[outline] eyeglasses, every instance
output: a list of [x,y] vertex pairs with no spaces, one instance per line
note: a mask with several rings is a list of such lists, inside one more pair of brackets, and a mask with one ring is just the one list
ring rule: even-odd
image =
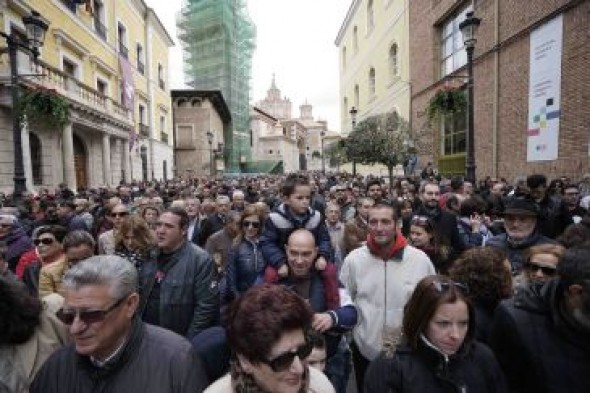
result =
[[435,290],[440,293],[445,293],[452,289],[450,288],[455,288],[465,295],[469,294],[469,289],[467,285],[459,282],[451,281],[434,281],[430,284],[435,288]]
[[536,273],[540,270],[544,275],[548,276],[552,276],[556,274],[557,270],[557,268],[553,266],[544,265],[530,261],[529,262],[525,264],[525,268],[528,272],[532,273]]
[[247,221],[243,221],[242,223],[242,227],[245,228],[251,227],[255,229],[257,229],[260,227],[260,223],[259,222]]
[[54,243],[55,241],[55,239],[51,238],[38,238],[33,240],[33,242],[35,246],[38,246],[42,244],[45,245],[49,245]]
[[60,309],[56,314],[59,320],[63,322],[66,325],[72,325],[76,317],[76,316],[86,325],[87,325],[103,321],[107,316],[111,312],[119,306],[126,300],[128,296],[125,296],[115,302],[112,306],[104,310],[76,311],[72,310],[64,311],[64,309]]
[[116,217],[125,217],[129,215],[129,212],[113,212],[112,214],[111,212],[111,217],[115,218]]
[[281,372],[286,370],[290,368],[296,356],[301,360],[306,359],[311,353],[313,349],[313,343],[306,343],[297,348],[295,351],[282,354],[271,360],[263,360],[263,363],[267,364],[275,372]]

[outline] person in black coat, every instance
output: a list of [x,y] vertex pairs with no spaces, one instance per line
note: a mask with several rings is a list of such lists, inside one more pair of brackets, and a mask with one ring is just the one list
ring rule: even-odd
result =
[[205,218],[201,224],[201,227],[199,235],[198,245],[203,248],[211,235],[224,228],[226,220],[226,216],[230,209],[230,198],[224,195],[219,195],[216,200],[216,211]]
[[475,340],[475,309],[465,294],[466,287],[443,276],[427,276],[419,282],[405,307],[402,327],[403,335],[400,341],[397,335],[392,335],[392,345],[370,364],[365,376],[364,393],[424,393],[446,393],[450,392],[463,393],[475,392],[480,393],[492,392],[497,393],[508,392],[502,372],[491,350]]

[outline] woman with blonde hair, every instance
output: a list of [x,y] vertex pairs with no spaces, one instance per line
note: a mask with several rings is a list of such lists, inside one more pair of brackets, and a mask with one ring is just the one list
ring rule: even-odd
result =
[[115,237],[115,254],[128,260],[135,265],[139,271],[142,266],[148,259],[152,257],[154,252],[156,243],[151,231],[144,219],[138,216],[131,216],[123,222]]

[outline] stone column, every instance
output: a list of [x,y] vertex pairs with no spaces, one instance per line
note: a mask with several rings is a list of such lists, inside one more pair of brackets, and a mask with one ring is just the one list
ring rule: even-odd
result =
[[124,179],[125,183],[129,184],[130,183],[132,178],[131,174],[130,157],[130,153],[129,148],[130,144],[128,139],[124,139],[123,141],[122,154],[122,161],[121,168],[123,169],[124,173]]
[[105,133],[103,134],[102,145],[103,171],[103,177],[104,185],[108,187],[111,186],[112,180],[111,166],[110,153],[110,138],[109,134]]
[[74,151],[73,144],[73,124],[70,122],[63,127],[62,133],[63,155],[64,181],[71,190],[75,192],[77,189],[75,167]]
[[26,187],[27,191],[34,191],[33,184],[32,161],[30,151],[30,147],[29,128],[28,123],[25,119],[21,124],[21,138],[23,158],[25,176],[26,178]]

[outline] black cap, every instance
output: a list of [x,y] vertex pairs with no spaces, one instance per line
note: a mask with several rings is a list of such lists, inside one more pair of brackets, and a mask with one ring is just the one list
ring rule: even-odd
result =
[[503,214],[506,215],[532,216],[537,217],[539,216],[539,208],[537,204],[532,200],[528,198],[511,197],[505,201]]

